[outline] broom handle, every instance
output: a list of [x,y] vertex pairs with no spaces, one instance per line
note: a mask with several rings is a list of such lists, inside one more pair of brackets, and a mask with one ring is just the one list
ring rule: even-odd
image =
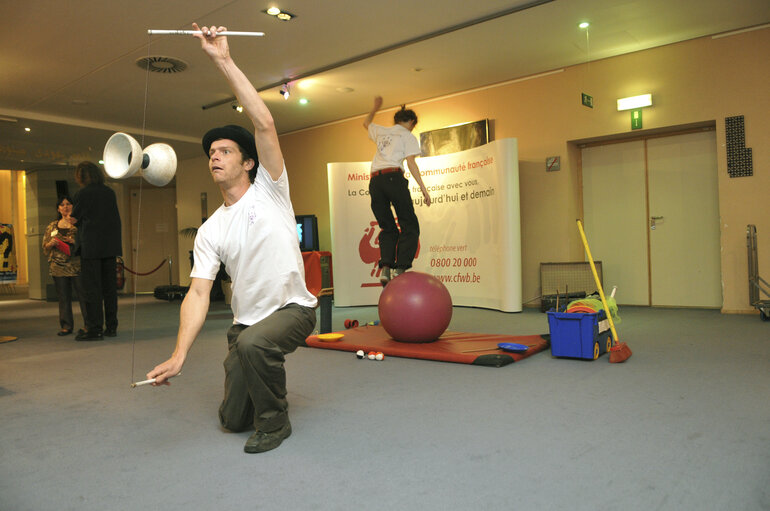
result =
[[593,274],[607,318],[609,322],[615,345],[617,345],[619,340],[604,293],[603,292],[602,286],[596,270],[595,265],[590,250],[583,228],[581,221],[578,218],[577,223],[581,237]]

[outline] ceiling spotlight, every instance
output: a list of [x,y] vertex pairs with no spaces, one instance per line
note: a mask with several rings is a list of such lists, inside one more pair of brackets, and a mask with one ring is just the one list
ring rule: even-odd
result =
[[308,99],[304,98],[301,98],[299,101],[300,104],[304,105],[308,103]]
[[231,107],[239,113],[242,113],[243,111],[243,106],[237,103],[233,103]]
[[31,132],[31,129],[29,127],[25,127],[24,130],[27,132]]
[[295,83],[295,87],[296,87],[303,90],[310,89],[314,86],[317,85],[318,80],[315,78],[307,78]]
[[280,94],[283,96],[284,100],[288,100],[290,95],[289,86],[288,82],[282,86],[280,90]]
[[271,16],[273,16],[280,20],[284,21],[288,21],[296,17],[294,14],[284,11],[283,11],[277,7],[270,7],[268,10],[261,11]]
[[590,23],[586,22],[581,22],[578,26],[580,27],[578,28],[584,29],[588,28],[590,25]]

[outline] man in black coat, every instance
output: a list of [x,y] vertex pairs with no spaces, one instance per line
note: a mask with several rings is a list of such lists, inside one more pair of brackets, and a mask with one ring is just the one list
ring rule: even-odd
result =
[[92,162],[84,161],[77,165],[75,172],[75,180],[82,187],[75,196],[72,217],[78,228],[75,249],[75,253],[81,256],[81,282],[87,308],[86,321],[86,328],[77,333],[76,340],[83,341],[102,340],[104,335],[112,337],[117,336],[117,285],[116,258],[122,254],[121,224],[115,192],[104,184],[104,176],[100,168]]

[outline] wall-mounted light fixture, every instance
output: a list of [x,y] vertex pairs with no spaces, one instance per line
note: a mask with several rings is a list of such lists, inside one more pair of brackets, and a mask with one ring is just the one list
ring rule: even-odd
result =
[[651,106],[652,104],[651,94],[645,94],[637,96],[622,98],[617,100],[617,111],[631,110],[644,107]]
[[280,94],[283,96],[284,100],[288,100],[290,95],[289,85],[290,84],[287,83],[283,84],[280,90]]
[[237,103],[232,103],[231,107],[239,113],[242,113],[243,111],[243,106]]

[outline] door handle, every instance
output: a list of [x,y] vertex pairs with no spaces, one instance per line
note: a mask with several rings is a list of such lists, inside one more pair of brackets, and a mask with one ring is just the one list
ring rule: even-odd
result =
[[656,222],[660,220],[662,220],[665,218],[662,216],[651,216],[650,219],[650,226],[651,230],[655,230],[656,228]]

